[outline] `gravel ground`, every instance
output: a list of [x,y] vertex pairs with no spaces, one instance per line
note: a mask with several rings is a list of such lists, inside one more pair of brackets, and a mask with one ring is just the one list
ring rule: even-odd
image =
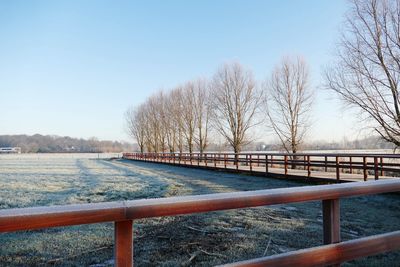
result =
[[[147,163],[118,160],[91,159],[87,157],[0,157],[0,209],[21,207],[95,202],[227,192],[297,186],[301,186],[306,184],[280,180]],[[280,253],[314,246],[322,244],[322,215],[320,202],[282,205],[182,216],[140,220],[135,222],[135,240],[134,245],[136,266],[208,266]],[[112,266],[113,240],[113,225],[109,223],[81,226],[65,227],[23,232],[0,234],[0,266]],[[341,200],[342,232],[343,241],[370,235],[399,230],[400,216],[400,195],[379,195]],[[347,266],[400,266],[400,252],[393,252],[346,263]]]

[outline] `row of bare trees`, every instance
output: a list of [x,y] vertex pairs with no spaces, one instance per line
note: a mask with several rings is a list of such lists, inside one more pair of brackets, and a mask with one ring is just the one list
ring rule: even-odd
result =
[[168,92],[161,91],[147,99],[147,101],[136,107],[129,109],[125,115],[129,133],[136,141],[141,151],[148,151],[152,152],[167,151],[171,152],[178,151],[182,152],[187,150],[192,153],[195,149],[203,152],[207,147],[210,130],[211,103],[210,98],[210,91],[208,87],[208,82],[204,79],[197,80],[188,82]]
[[285,58],[277,65],[270,78],[262,85],[257,84],[251,71],[246,69],[238,63],[224,64],[209,80],[203,79],[188,82],[167,92],[161,90],[139,106],[129,109],[126,113],[127,126],[129,133],[136,141],[141,151],[160,152],[158,151],[181,152],[186,151],[190,152],[197,151],[203,154],[209,143],[212,134],[214,140],[217,135],[221,136],[232,148],[235,153],[241,152],[242,148],[254,140],[256,126],[266,125],[278,136],[283,148],[287,151],[296,153],[304,138],[308,124],[308,117],[311,105],[312,92],[308,82],[308,69],[304,60],[299,57]]

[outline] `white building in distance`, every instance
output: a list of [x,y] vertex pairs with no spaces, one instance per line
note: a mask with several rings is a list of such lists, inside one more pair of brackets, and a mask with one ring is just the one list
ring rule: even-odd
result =
[[0,147],[0,154],[4,154],[13,153],[20,154],[21,152],[21,148],[19,147]]

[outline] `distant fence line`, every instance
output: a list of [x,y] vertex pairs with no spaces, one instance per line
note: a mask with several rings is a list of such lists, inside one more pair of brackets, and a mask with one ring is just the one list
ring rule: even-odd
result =
[[284,175],[290,174],[296,176],[312,177],[312,172],[324,173],[328,174],[337,181],[341,181],[353,176],[365,181],[371,176],[376,180],[385,176],[395,176],[400,174],[400,154],[371,154],[349,153],[299,153],[295,154],[291,153],[189,153],[123,153],[123,158],[128,159],[172,164],[176,165],[205,167],[210,168],[242,171],[259,173],[272,174],[277,171]]

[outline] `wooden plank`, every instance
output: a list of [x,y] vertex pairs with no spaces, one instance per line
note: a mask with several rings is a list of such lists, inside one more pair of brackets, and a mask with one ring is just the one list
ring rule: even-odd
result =
[[306,267],[313,266],[324,266],[338,264],[342,262],[348,261],[368,256],[400,249],[400,231],[397,231],[389,233],[362,238],[334,244],[304,249],[272,256],[244,261],[223,265],[221,266],[230,267],[250,267],[273,266],[285,267],[298,266]]
[[123,202],[106,202],[104,203],[78,204],[72,205],[41,207],[37,207],[0,210],[0,232],[6,232],[22,230],[32,230],[50,227],[87,224],[94,223],[118,221],[125,220],[125,206]]
[[175,215],[231,209],[289,203],[312,201],[328,199],[335,199],[347,197],[400,191],[400,179],[389,179],[385,180],[329,185],[305,186],[251,191],[175,197],[156,199],[147,199],[119,202],[99,203],[31,208],[10,209],[0,210],[0,232],[5,232],[61,226],[85,224],[102,222]]

